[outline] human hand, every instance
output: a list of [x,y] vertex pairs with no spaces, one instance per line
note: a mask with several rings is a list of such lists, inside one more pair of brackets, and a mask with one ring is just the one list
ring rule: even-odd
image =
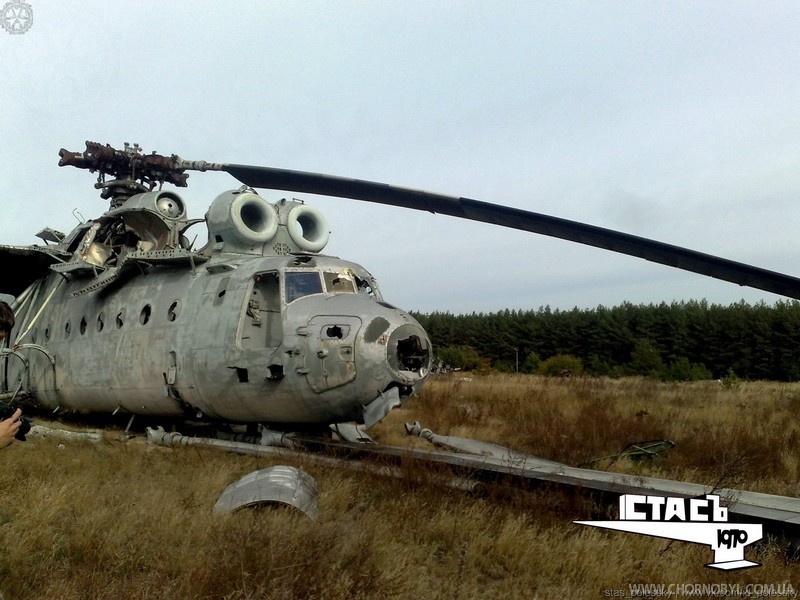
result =
[[22,413],[21,409],[18,408],[12,416],[0,422],[0,448],[3,448],[9,445],[14,441],[14,437],[19,429],[21,424],[19,419]]

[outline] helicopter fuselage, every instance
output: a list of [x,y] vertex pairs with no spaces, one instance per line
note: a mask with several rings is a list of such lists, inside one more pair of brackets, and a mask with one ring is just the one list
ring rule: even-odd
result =
[[[351,421],[374,423],[422,384],[430,367],[430,343],[423,329],[409,314],[384,302],[373,277],[357,264],[300,249],[272,256],[228,243],[212,229],[207,253],[186,260],[187,250],[175,249],[182,259],[162,262],[170,249],[153,246],[116,280],[69,266],[101,254],[90,236],[111,228],[107,217],[102,229],[84,223],[71,245],[80,256],[33,283],[16,302],[17,323],[10,339],[14,352],[6,355],[6,388],[25,388],[40,405],[52,409],[100,413],[125,413],[246,423],[289,424],[321,424]],[[145,227],[129,225],[142,219],[141,211],[124,213],[128,229],[138,232],[139,248]],[[106,274],[124,262],[112,243],[108,256],[119,255]]]

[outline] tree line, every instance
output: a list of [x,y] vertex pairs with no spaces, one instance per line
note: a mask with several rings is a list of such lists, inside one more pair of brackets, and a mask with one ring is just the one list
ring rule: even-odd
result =
[[763,302],[751,305],[743,301],[727,306],[709,304],[705,300],[642,305],[627,303],[611,308],[602,306],[592,309],[552,310],[548,307],[524,311],[514,310],[456,315],[446,312],[414,315],[430,334],[436,359],[454,368],[551,374],[565,371],[601,376],[643,375],[669,380],[688,380],[731,377],[788,381],[800,380],[800,301],[782,301],[769,305]]

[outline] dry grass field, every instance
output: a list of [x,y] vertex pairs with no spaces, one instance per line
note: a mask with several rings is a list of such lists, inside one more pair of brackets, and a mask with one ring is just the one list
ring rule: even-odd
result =
[[[320,490],[320,516],[316,522],[287,510],[246,510],[216,518],[210,511],[225,486],[251,471],[277,463],[276,459],[239,456],[197,447],[159,448],[110,430],[101,444],[35,437],[2,451],[0,523],[0,593],[4,599],[51,599],[460,598],[596,598],[629,596],[629,584],[789,584],[800,591],[800,567],[776,541],[749,548],[746,555],[763,566],[729,574],[703,567],[713,556],[707,547],[579,526],[571,521],[615,512],[578,492],[541,488],[526,491],[498,490],[477,496],[444,488],[409,465],[405,478],[394,479],[295,462],[315,477]],[[617,453],[630,442],[664,437],[677,443],[664,460],[645,463],[605,459],[597,467],[787,495],[799,495],[800,385],[754,382],[728,388],[716,382],[665,384],[647,380],[551,379],[526,375],[465,379],[456,376],[432,381],[423,392],[374,428],[377,440],[394,445],[423,444],[403,436],[402,421],[418,420],[438,433],[480,438],[574,465]]]

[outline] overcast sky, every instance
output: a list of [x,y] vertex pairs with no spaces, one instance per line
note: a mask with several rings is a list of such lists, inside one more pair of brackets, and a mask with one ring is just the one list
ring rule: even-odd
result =
[[[87,171],[57,167],[59,148],[82,151],[86,140],[108,143],[138,142],[146,150],[190,159],[275,166],[384,182],[513,206],[629,232],[793,275],[800,275],[800,2],[782,2],[551,2],[457,1],[284,2],[29,0],[35,20],[25,35],[0,32],[0,199],[3,209],[0,244],[31,244],[44,225],[68,232],[77,222],[73,210],[90,219],[106,210]],[[410,310],[459,312],[578,307],[700,299],[727,304],[738,300],[775,302],[779,297],[609,252],[502,228],[360,202],[294,194],[324,211],[333,232],[325,252],[362,264],[376,276],[388,301]],[[202,217],[215,195],[240,184],[226,174],[195,173],[183,193],[193,217]],[[272,201],[288,195],[284,192],[262,192]]]

